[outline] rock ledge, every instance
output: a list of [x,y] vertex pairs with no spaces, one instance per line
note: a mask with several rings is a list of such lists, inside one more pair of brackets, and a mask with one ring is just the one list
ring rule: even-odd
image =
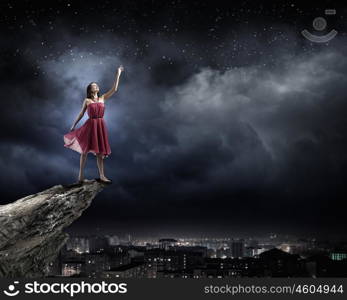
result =
[[56,258],[61,248],[66,242],[69,236],[68,234],[63,232],[64,229],[81,216],[82,212],[89,207],[92,201],[101,190],[105,187],[104,183],[93,180],[85,180],[84,184],[63,186],[64,185],[57,185],[38,193],[24,197],[12,203],[4,205],[0,205],[0,277],[45,277],[48,271],[48,264]]

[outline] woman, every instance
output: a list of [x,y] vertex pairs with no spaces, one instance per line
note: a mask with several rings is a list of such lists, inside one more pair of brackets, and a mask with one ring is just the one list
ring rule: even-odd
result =
[[[120,76],[124,69],[121,65],[118,69],[116,79],[111,89],[106,93],[100,96],[98,84],[92,81],[87,87],[87,98],[85,98],[80,112],[72,126],[69,133],[64,135],[64,147],[68,148],[81,153],[80,160],[80,167],[78,179],[79,184],[83,183],[84,179],[84,167],[88,153],[90,152],[97,156],[97,164],[100,175],[100,181],[106,183],[111,183],[112,181],[105,176],[104,171],[103,159],[109,156],[111,152],[110,146],[108,140],[108,134],[105,122],[103,118],[105,109],[105,101],[111,97],[117,90]],[[86,121],[80,128],[75,129],[76,125],[83,116],[86,110],[87,110],[89,118]]]

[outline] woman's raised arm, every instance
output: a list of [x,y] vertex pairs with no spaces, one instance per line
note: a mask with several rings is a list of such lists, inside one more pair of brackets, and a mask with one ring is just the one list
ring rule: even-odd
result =
[[104,101],[109,98],[117,91],[119,82],[119,78],[121,74],[124,69],[122,65],[118,68],[118,69],[117,73],[116,78],[111,89],[107,92],[102,95]]

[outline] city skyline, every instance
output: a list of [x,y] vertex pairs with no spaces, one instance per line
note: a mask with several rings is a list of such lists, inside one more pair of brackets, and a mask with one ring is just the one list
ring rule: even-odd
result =
[[181,239],[166,238],[156,239],[134,239],[130,236],[122,238],[115,236],[101,236],[90,234],[83,236],[71,236],[61,250],[56,260],[50,264],[50,277],[61,276],[67,277],[112,278],[195,278],[258,277],[340,277],[346,275],[347,250],[347,242],[334,243],[330,241],[307,240],[303,239],[293,240],[273,234],[267,238],[251,239],[215,239],[211,238]]

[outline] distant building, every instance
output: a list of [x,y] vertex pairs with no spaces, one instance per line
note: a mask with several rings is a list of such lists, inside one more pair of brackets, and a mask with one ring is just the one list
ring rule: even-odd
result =
[[63,262],[62,264],[62,268],[61,275],[69,277],[74,275],[78,275],[82,273],[84,273],[83,272],[85,268],[85,261],[74,261],[72,262]]
[[118,245],[120,244],[120,240],[118,236],[117,235],[113,235],[111,236],[107,236],[109,245],[113,246]]
[[203,264],[203,253],[200,251],[195,252],[191,251],[179,250],[166,250],[158,248],[156,249],[152,249],[145,252],[144,261],[145,259],[147,278],[157,278],[159,272],[165,271],[169,271],[186,270],[190,269],[194,266],[198,266]]
[[249,247],[245,247],[244,252],[244,257],[253,257],[257,256],[261,253],[265,251],[265,250],[260,247],[256,246],[247,246]]
[[244,257],[253,257],[259,254],[260,254],[260,249],[258,240],[252,239],[250,239],[245,242],[244,249]]
[[231,249],[229,248],[223,247],[216,250],[216,257],[219,258],[225,258],[230,257],[232,256]]
[[177,240],[169,238],[164,238],[166,239],[159,239],[159,248],[167,250],[171,247],[177,245]]
[[61,253],[60,257],[61,263],[61,269],[59,273],[63,276],[67,276],[67,277],[75,275],[78,275],[85,272],[85,254],[80,254],[74,250],[70,249],[71,250],[67,250],[67,247],[63,247]]
[[107,237],[94,235],[88,238],[89,240],[89,252],[92,253],[99,253],[105,251],[106,247],[107,249],[109,245],[108,239]]
[[114,268],[111,268],[110,270],[102,272],[101,275],[102,278],[145,278],[145,267],[144,262],[134,262]]
[[299,255],[295,254],[290,254],[276,248],[272,249],[264,252],[259,255],[259,258],[263,265],[263,272],[262,276],[271,277],[307,277],[307,272],[305,266],[305,262]]
[[69,238],[66,244],[66,249],[69,250],[73,250],[76,252],[81,253],[85,253],[89,252],[90,247],[89,246],[89,241],[87,237],[83,237],[75,236]]
[[308,243],[306,242],[300,241],[302,242],[289,242],[280,244],[278,248],[288,253],[293,254],[297,254],[302,253],[308,249]]
[[317,278],[318,277],[347,277],[347,259],[337,259],[333,260],[326,254],[317,254],[313,255],[306,259],[306,266],[307,270],[311,277]]
[[343,249],[337,250],[339,249],[334,249],[336,250],[331,251],[330,256],[329,254],[330,259],[337,261],[343,260],[347,259],[347,250]]
[[126,251],[121,253],[113,253],[115,254],[107,253],[90,253],[86,255],[85,271],[88,276],[92,278],[97,278],[104,271],[110,270],[110,269],[118,267],[122,265],[129,264],[131,260],[129,255]]
[[245,276],[250,277],[259,275],[262,271],[261,266],[259,259],[251,258],[227,258],[223,259],[219,258],[205,258],[205,264],[201,267],[195,267],[194,270],[193,278],[225,278],[238,277]]
[[245,251],[245,244],[244,239],[235,240],[233,238],[229,245],[231,251],[229,257],[235,258],[244,257]]

